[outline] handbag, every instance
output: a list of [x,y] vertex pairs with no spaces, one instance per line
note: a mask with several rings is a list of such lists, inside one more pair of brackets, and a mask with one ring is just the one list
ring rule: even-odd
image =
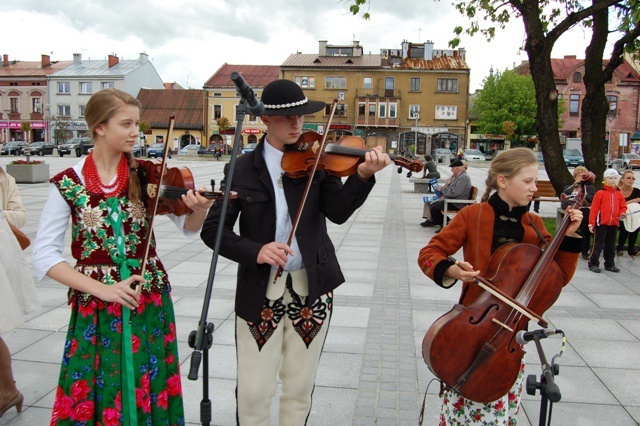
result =
[[7,221],[10,227],[18,241],[19,244],[22,250],[25,250],[31,243],[31,242],[28,236],[22,231],[17,227],[11,223]]

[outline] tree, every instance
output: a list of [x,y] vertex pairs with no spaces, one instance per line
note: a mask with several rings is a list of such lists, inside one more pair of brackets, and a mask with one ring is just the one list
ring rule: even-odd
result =
[[473,103],[472,111],[478,118],[476,124],[480,133],[501,133],[508,134],[515,145],[519,145],[523,136],[536,134],[535,127],[535,119],[536,105],[534,85],[531,76],[522,76],[511,70],[500,74],[492,75],[485,79],[483,86]]
[[[461,14],[471,20],[466,30],[459,26],[454,29],[456,36],[449,44],[455,48],[460,42],[460,36],[463,32],[473,37],[478,32],[490,40],[495,36],[496,26],[502,30],[512,17],[523,20],[526,36],[524,50],[528,53],[530,70],[536,91],[536,126],[547,172],[554,188],[559,193],[574,180],[564,164],[558,129],[558,97],[551,62],[551,52],[558,38],[575,25],[593,26],[593,35],[591,43],[584,53],[589,82],[585,74],[585,84],[588,99],[583,100],[582,119],[588,126],[582,128],[582,143],[588,166],[600,177],[605,166],[603,137],[608,109],[604,94],[604,85],[622,61],[622,51],[637,51],[640,19],[640,0],[592,0],[592,5],[585,8],[579,0],[455,0],[454,5]],[[609,8],[616,12],[618,18],[616,30],[621,36],[616,42],[610,61],[603,71],[602,56],[610,31],[608,24]],[[360,11],[360,7],[370,0],[349,0],[354,3],[349,10],[356,16]]]
[[30,133],[32,128],[30,122],[28,121],[23,121],[21,124],[21,129],[25,135],[26,147],[25,146],[26,158],[27,162],[31,161],[30,160]]
[[[231,123],[229,119],[226,117],[222,117],[218,119],[217,118],[216,123],[218,127],[219,134],[222,134],[231,127]],[[225,141],[224,145],[225,149],[225,155],[227,152],[227,145]]]
[[71,125],[70,118],[65,116],[55,116],[55,115],[51,117],[51,124],[53,131],[53,136],[56,146],[68,139],[72,136],[71,129]]

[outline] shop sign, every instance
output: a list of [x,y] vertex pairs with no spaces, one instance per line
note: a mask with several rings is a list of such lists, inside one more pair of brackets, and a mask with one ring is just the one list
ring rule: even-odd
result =
[[259,129],[243,129],[243,133],[248,134],[260,134],[261,132],[261,130]]
[[350,125],[338,124],[331,124],[330,126],[330,130],[350,130],[351,128],[351,126]]

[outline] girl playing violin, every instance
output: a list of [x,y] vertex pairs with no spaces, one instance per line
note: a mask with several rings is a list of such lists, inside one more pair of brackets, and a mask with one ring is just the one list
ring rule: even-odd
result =
[[[127,93],[113,88],[94,93],[86,105],[85,118],[95,143],[94,151],[74,165],[53,177],[34,246],[34,266],[40,278],[46,275],[69,287],[70,319],[51,424],[184,424],[175,321],[167,273],[156,253],[153,235],[149,235],[150,212],[146,210],[141,184],[145,177],[141,167],[131,154],[139,134],[140,102]],[[193,235],[200,229],[211,201],[191,191],[181,198],[193,211],[192,215],[171,218],[186,235]],[[63,258],[63,244],[70,217],[72,234],[71,252],[77,264],[71,267]],[[140,259],[144,257],[147,240],[151,245],[144,276],[140,276]],[[141,292],[134,289],[135,285],[141,285]]]
[[[507,243],[525,243],[541,246],[550,241],[551,237],[539,216],[528,212],[528,205],[537,189],[538,163],[532,150],[525,148],[513,148],[493,158],[486,181],[486,190],[480,203],[467,206],[458,213],[451,222],[420,251],[418,262],[423,272],[439,286],[449,288],[458,280],[464,281],[459,304],[467,306],[477,298],[483,290],[469,282],[487,269],[490,256],[501,246]],[[473,425],[513,425],[519,409],[524,373],[524,358],[519,375],[508,394],[496,401],[484,404],[466,399],[453,390],[446,388],[441,395],[442,401],[440,425],[458,424]],[[563,286],[569,282],[575,271],[582,242],[575,232],[580,226],[582,215],[580,209],[569,209],[571,221],[561,245],[554,258],[562,272]],[[464,261],[457,262],[449,258],[463,248]],[[538,231],[544,238],[543,242],[538,235]]]

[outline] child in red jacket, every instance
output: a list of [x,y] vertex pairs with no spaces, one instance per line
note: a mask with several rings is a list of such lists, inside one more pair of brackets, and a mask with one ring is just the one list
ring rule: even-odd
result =
[[619,272],[620,270],[615,264],[615,247],[619,220],[626,212],[627,208],[625,199],[621,192],[617,189],[617,183],[620,176],[618,172],[614,169],[607,169],[604,173],[604,184],[602,188],[596,192],[592,202],[589,220],[589,231],[594,234],[594,245],[588,260],[589,270],[596,273],[600,273],[599,260],[600,253],[604,250],[604,262],[605,270],[613,272]]

